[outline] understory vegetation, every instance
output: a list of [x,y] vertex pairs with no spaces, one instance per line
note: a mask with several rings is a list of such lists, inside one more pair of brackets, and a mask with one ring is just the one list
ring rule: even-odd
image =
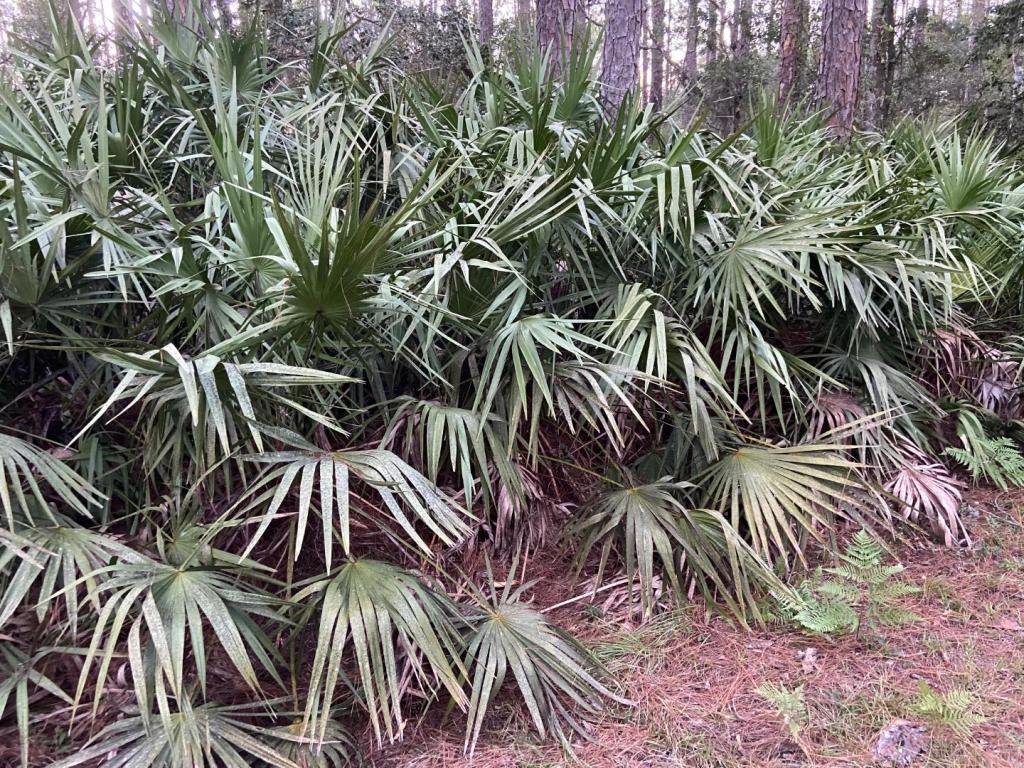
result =
[[1007,486],[1024,478],[1019,450],[1024,339],[1014,333],[1024,297],[1024,174],[991,139],[948,123],[910,123],[836,144],[819,116],[785,112],[766,100],[738,133],[721,136],[677,113],[627,103],[614,115],[603,110],[594,68],[596,44],[577,47],[556,81],[545,57],[527,51],[497,64],[468,43],[461,84],[442,88],[394,66],[384,37],[357,60],[336,55],[341,34],[319,37],[312,60],[283,66],[266,55],[260,25],[226,34],[155,17],[114,56],[70,21],[54,21],[50,46],[17,50],[0,92],[0,521],[0,715],[13,721],[27,765],[35,729],[61,727],[69,740],[59,766],[336,766],[358,761],[364,724],[377,744],[395,741],[427,709],[444,710],[472,753],[500,690],[516,696],[538,736],[571,740],[607,707],[630,704],[599,660],[528,598],[533,554],[559,551],[593,590],[623,576],[635,583],[642,614],[695,598],[747,625],[765,622],[770,594],[799,601],[800,574],[846,522],[863,529],[864,569],[885,568],[873,538],[922,531],[953,548],[971,541],[960,507],[968,473]]

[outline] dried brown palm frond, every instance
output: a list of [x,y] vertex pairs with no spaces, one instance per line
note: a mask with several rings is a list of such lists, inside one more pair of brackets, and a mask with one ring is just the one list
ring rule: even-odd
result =
[[498,488],[493,518],[488,523],[492,546],[495,553],[504,556],[521,549],[525,554],[533,551],[559,534],[559,523],[570,515],[570,505],[552,494],[546,486],[540,472],[514,461],[509,464],[511,471],[505,477],[492,471],[492,481]]
[[982,339],[973,330],[955,323],[949,327],[934,329],[932,342],[922,360],[922,377],[936,397],[948,397],[972,401],[1005,419],[1019,418],[1024,411],[1024,400],[1021,395],[1021,363],[1005,350],[996,347]]
[[1021,382],[1022,367],[1020,361],[1013,359],[1006,351],[990,348],[989,353],[982,367],[974,392],[974,396],[978,403],[1005,420],[1019,419],[1024,414],[1024,400]]
[[810,441],[820,438],[823,434],[837,430],[868,415],[858,400],[849,393],[829,390],[823,390],[810,405],[806,439]]
[[898,501],[897,512],[906,519],[928,528],[935,536],[941,536],[947,547],[962,544],[970,546],[970,538],[960,514],[963,485],[940,463],[931,460],[928,456],[907,441],[902,447],[905,463],[897,469],[885,485],[885,490]]

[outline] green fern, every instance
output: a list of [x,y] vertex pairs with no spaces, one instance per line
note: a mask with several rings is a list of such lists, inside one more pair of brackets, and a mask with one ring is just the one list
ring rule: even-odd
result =
[[914,711],[920,716],[934,726],[948,727],[960,737],[969,738],[974,727],[979,724],[985,722],[986,718],[975,710],[976,701],[974,695],[965,689],[953,689],[945,693],[937,693],[923,679],[919,684],[919,695],[913,706]]
[[903,565],[884,565],[884,548],[869,534],[862,529],[853,538],[835,566],[818,570],[813,578],[796,587],[789,595],[777,594],[775,599],[782,616],[801,628],[814,634],[829,635],[856,633],[864,627],[894,626],[919,620],[917,614],[900,607],[899,598],[918,592],[918,588],[894,578],[904,571]]
[[763,699],[775,707],[777,713],[783,720],[791,736],[795,741],[799,741],[800,735],[808,720],[807,708],[802,684],[791,691],[786,685],[766,682],[756,688],[755,692]]
[[970,472],[973,480],[985,479],[1003,490],[1007,490],[1009,486],[1024,486],[1024,455],[1018,450],[1014,441],[1007,437],[997,438],[976,438],[971,441],[969,448],[947,447],[944,452],[962,465]]

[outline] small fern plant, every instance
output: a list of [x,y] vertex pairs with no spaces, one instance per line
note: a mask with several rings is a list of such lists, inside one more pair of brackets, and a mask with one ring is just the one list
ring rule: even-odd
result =
[[790,690],[785,685],[766,682],[755,688],[754,692],[768,703],[775,707],[777,713],[782,719],[793,740],[799,744],[801,733],[808,722],[808,714],[802,685]]
[[1003,490],[1007,490],[1009,486],[1024,486],[1024,455],[1018,450],[1014,441],[1007,437],[990,438],[980,437],[970,440],[970,448],[946,447],[945,453],[967,469],[975,482],[983,478]]
[[893,626],[913,622],[921,617],[901,607],[898,602],[901,597],[919,592],[918,588],[896,578],[904,569],[901,564],[884,565],[885,554],[881,545],[866,531],[861,530],[852,539],[834,567],[817,569],[814,576],[787,593],[775,596],[782,618],[811,633],[823,635],[860,634],[863,629],[877,630],[883,626]]
[[954,689],[944,693],[937,693],[923,679],[919,684],[919,693],[912,709],[922,718],[934,726],[945,726],[963,738],[969,738],[974,727],[979,724],[985,722],[986,718],[975,710],[976,701],[974,695],[965,689]]

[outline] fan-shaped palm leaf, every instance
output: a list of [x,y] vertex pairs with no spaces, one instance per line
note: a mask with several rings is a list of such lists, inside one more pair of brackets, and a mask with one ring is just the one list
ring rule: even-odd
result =
[[211,702],[195,705],[186,697],[178,698],[176,708],[168,710],[158,719],[137,715],[131,715],[115,721],[98,734],[92,743],[68,757],[53,763],[51,768],[71,768],[85,764],[92,765],[99,759],[109,768],[243,768],[254,765],[265,765],[274,768],[305,768],[278,750],[281,740],[278,730],[270,723],[264,725],[259,722],[267,719],[264,713],[254,713],[252,704],[225,706]]
[[76,702],[81,701],[96,661],[99,665],[93,684],[93,713],[98,707],[111,665],[127,624],[127,651],[135,692],[143,717],[147,717],[155,697],[162,713],[168,711],[164,680],[178,699],[185,693],[185,638],[189,637],[197,679],[205,694],[207,682],[206,624],[211,629],[244,683],[257,692],[261,688],[251,657],[258,659],[264,672],[281,684],[274,661],[277,652],[254,616],[281,623],[283,619],[272,607],[280,602],[232,578],[228,569],[209,567],[177,567],[138,557],[137,561],[112,564],[89,574],[98,584],[88,593],[91,599],[103,600],[82,668],[75,697]]
[[96,611],[100,609],[96,590],[98,585],[92,574],[115,556],[129,563],[140,559],[132,550],[109,536],[76,525],[63,516],[56,516],[54,526],[29,527],[19,526],[20,540],[30,548],[28,557],[21,557],[15,547],[6,547],[0,554],[0,573],[10,574],[0,598],[0,628],[26,600],[34,585],[38,584],[34,602],[37,620],[41,622],[57,596],[62,594],[72,638],[76,636],[81,609],[78,586],[83,583]]
[[550,733],[564,740],[568,737],[563,726],[582,734],[586,721],[604,711],[606,699],[626,703],[600,681],[603,671],[599,663],[577,642],[550,622],[544,615],[519,602],[520,595],[531,585],[527,584],[512,592],[510,579],[500,594],[495,590],[492,579],[490,600],[478,595],[481,614],[471,620],[472,628],[466,639],[465,665],[469,672],[471,684],[465,747],[470,754],[474,751],[489,707],[500,690],[510,670],[535,728],[542,737]]
[[4,509],[8,530],[15,531],[15,515],[24,516],[31,524],[33,506],[56,524],[57,518],[53,513],[51,503],[44,492],[44,487],[55,495],[71,511],[89,517],[91,508],[100,503],[103,497],[94,487],[57,457],[20,438],[7,434],[0,433],[0,504]]
[[742,621],[747,608],[757,612],[754,596],[759,587],[781,587],[768,565],[756,555],[724,518],[716,511],[690,509],[682,500],[695,488],[690,484],[663,478],[656,482],[604,491],[582,509],[576,526],[581,539],[576,551],[577,572],[582,568],[595,546],[601,546],[601,558],[595,586],[601,580],[609,556],[613,549],[621,555],[628,579],[638,578],[643,611],[649,615],[655,604],[655,566],[667,576],[678,600],[683,596],[680,574],[692,578],[710,602],[716,595],[724,598]]
[[20,761],[23,768],[29,768],[29,745],[31,713],[30,706],[29,684],[54,696],[67,704],[73,703],[71,697],[55,682],[37,667],[42,659],[51,653],[47,650],[41,651],[29,656],[12,644],[0,641],[0,719],[5,715],[11,694],[15,695],[14,706],[20,745]]
[[[466,699],[461,687],[464,676],[459,661],[460,644],[455,622],[456,610],[447,597],[427,588],[416,574],[381,561],[355,560],[347,562],[333,578],[320,580],[295,595],[296,602],[316,596],[320,614],[317,647],[313,661],[304,720],[304,732],[320,742],[325,740],[339,675],[354,690],[367,710],[378,742],[384,732],[391,741],[401,736],[405,725],[400,702],[407,689],[401,663],[428,688],[444,687],[456,703],[463,707]],[[344,675],[343,666],[348,648],[354,649],[358,686]],[[396,651],[396,644],[405,655],[404,660]]]
[[857,507],[859,502],[850,494],[863,486],[858,477],[858,465],[842,458],[837,446],[815,444],[788,446],[745,444],[725,454],[694,481],[702,488],[708,506],[722,512],[735,528],[748,536],[755,551],[768,560],[776,553],[802,558],[806,535],[818,536],[820,526],[829,527],[834,516],[844,516],[844,508]]
[[[318,490],[320,515],[322,523],[326,562],[330,568],[333,538],[333,515],[336,508],[342,547],[346,555],[350,553],[350,523],[353,512],[368,517],[372,523],[378,521],[377,514],[384,511],[412,543],[429,555],[431,548],[415,527],[418,522],[449,546],[454,546],[469,533],[468,515],[423,475],[389,451],[377,449],[334,451],[322,451],[305,443],[306,450],[272,452],[245,456],[244,461],[260,464],[277,465],[250,488],[250,500],[242,511],[247,511],[270,501],[259,526],[251,538],[244,556],[248,556],[267,529],[284,503],[295,481],[299,478],[298,527],[295,554],[299,554],[307,527],[314,489]],[[354,493],[351,479],[358,480],[372,490],[384,509],[369,509],[365,502],[352,505]],[[305,442],[292,437],[292,442],[300,446]]]

